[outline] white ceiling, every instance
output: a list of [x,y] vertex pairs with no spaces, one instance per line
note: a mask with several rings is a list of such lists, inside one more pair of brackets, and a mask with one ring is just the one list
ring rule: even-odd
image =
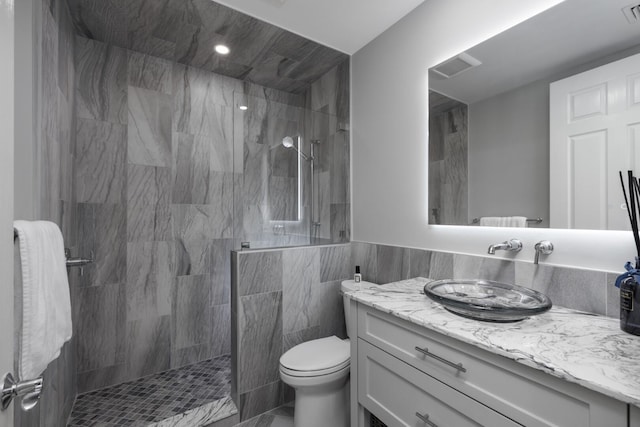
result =
[[317,42],[348,54],[353,54],[395,23],[425,0],[215,0],[219,3]]

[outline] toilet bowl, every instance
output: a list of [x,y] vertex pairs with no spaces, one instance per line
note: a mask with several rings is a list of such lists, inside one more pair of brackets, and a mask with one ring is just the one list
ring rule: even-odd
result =
[[[335,336],[309,341],[295,346],[282,355],[280,359],[280,376],[283,382],[295,389],[294,427],[349,427],[349,382],[350,360],[350,339],[343,340]],[[355,283],[351,280],[342,282],[342,292],[375,286],[367,282]],[[344,296],[345,319],[348,335],[354,334],[350,328],[352,324],[349,301]]]

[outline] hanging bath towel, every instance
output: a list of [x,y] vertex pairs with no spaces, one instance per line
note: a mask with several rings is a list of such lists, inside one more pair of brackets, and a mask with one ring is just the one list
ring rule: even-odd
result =
[[72,334],[70,295],[66,267],[63,238],[59,227],[54,223],[46,221],[14,221],[14,229],[17,233],[19,241],[20,262],[22,275],[22,328],[19,339],[19,378],[24,381],[39,377],[49,363],[58,357],[63,344],[71,338]]

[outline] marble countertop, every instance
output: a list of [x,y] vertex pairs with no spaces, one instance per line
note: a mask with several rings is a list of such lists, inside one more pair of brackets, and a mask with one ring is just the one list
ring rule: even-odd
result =
[[556,377],[572,382],[624,402],[640,407],[640,336],[631,335],[620,330],[618,319],[556,307],[545,313],[515,323],[494,323],[471,320],[451,313],[422,293],[424,285],[431,279],[416,278],[351,292],[346,292],[347,296],[361,303],[437,332],[545,372]]

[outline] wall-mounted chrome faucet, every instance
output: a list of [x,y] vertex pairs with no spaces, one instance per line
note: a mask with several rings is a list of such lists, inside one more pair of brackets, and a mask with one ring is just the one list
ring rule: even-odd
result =
[[534,264],[538,264],[539,262],[539,258],[540,254],[547,255],[551,254],[553,252],[554,248],[553,244],[549,241],[544,240],[546,241],[541,241],[535,244],[534,249],[535,249],[535,253]]
[[488,249],[488,254],[494,255],[497,250],[503,250],[517,252],[521,251],[523,246],[521,241],[517,239],[511,239],[500,244],[490,245]]

